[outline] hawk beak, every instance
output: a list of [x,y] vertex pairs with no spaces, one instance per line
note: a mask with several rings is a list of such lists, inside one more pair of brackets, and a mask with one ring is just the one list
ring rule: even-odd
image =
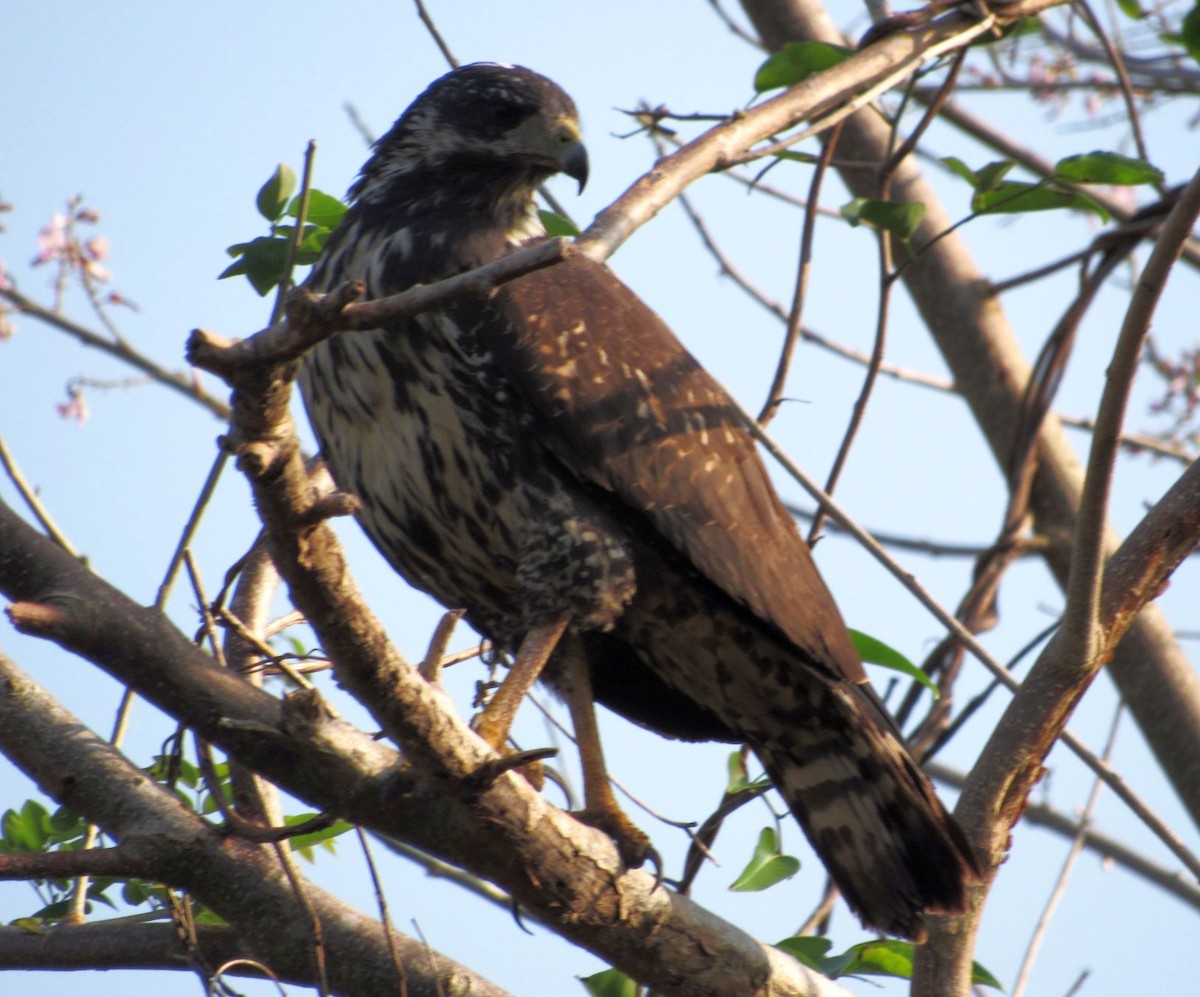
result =
[[562,172],[572,178],[577,180],[579,184],[579,191],[582,192],[586,184],[588,173],[588,157],[586,148],[582,142],[577,140],[564,148],[559,158],[559,164]]

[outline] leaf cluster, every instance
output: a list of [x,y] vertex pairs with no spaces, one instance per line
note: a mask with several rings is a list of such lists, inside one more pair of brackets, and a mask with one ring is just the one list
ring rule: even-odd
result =
[[306,205],[302,196],[295,194],[297,179],[294,171],[282,162],[258,191],[256,202],[258,212],[270,225],[270,234],[229,246],[226,251],[235,261],[219,274],[219,280],[243,274],[260,296],[266,296],[286,278],[292,241],[296,236],[296,224],[284,222],[285,217],[299,221],[302,205],[305,212],[292,263],[303,266],[315,263],[347,210],[346,205],[338,199],[317,189],[308,192]]

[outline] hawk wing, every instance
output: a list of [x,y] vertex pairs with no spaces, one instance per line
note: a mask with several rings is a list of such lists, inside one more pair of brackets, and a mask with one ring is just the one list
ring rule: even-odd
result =
[[[606,267],[580,256],[497,288],[475,323],[481,342],[538,418],[538,437],[573,475],[606,489],[643,516],[709,580],[783,634],[827,677],[862,683],[866,675],[833,600],[813,564],[809,549],[773,490],[753,442],[724,390],[681,345],[663,321]],[[478,303],[459,306],[474,311]]]

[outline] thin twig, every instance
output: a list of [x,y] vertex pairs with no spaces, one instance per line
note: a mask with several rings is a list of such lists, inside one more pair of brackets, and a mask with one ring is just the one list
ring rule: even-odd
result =
[[[1028,984],[1035,960],[1052,918],[1064,895],[1073,870],[1085,844],[1086,836],[1103,788],[1103,780],[1095,779],[1080,819],[1078,831],[1073,840],[1057,879],[1035,926],[1013,986],[1012,997],[1023,997]],[[1119,705],[1114,714],[1103,756],[1106,762],[1111,759],[1123,707]]]
[[429,976],[433,979],[438,997],[445,997],[441,980],[441,976],[438,972],[434,953],[418,923],[414,917],[411,922],[417,937],[425,948],[430,970]]
[[207,508],[229,456],[223,449],[216,456],[181,535],[158,590],[154,603],[155,607],[161,610],[165,607],[175,580],[178,570],[184,559],[186,550],[190,547],[204,512]]
[[414,0],[418,16],[452,70],[459,67],[460,63],[444,40],[431,16],[426,9],[422,0]]
[[801,335],[803,310],[810,274],[817,213],[815,207],[819,202],[820,189],[841,134],[841,127],[837,126],[823,146],[821,157],[814,170],[808,194],[809,208],[805,210],[801,238],[800,254],[791,308],[788,315],[784,340],[774,376],[758,420],[763,427],[767,426],[780,407],[797,339]]
[[[1170,869],[1149,859],[1142,853],[1121,842],[1090,827],[1082,828],[1078,820],[1044,803],[1030,803],[1021,818],[1023,824],[1046,829],[1062,836],[1072,839],[1082,831],[1084,846],[1103,860],[1112,862],[1161,889],[1200,912],[1200,884],[1177,869]],[[935,761],[923,763],[923,767],[937,781],[959,791],[966,784],[966,774]]]
[[375,862],[372,855],[368,839],[361,826],[356,826],[355,829],[373,886],[380,915],[380,919],[386,942],[400,982],[400,997],[407,994],[407,976],[395,942],[385,895]]
[[[1137,105],[1133,92],[1132,85],[1122,53],[1112,42],[1099,19],[1086,0],[1077,0],[1073,8],[1079,11],[1084,21],[1100,43],[1119,82],[1120,89],[1126,108],[1126,120],[1131,131],[1140,158],[1145,161],[1151,161],[1143,133]],[[1162,188],[1160,183],[1159,188],[1161,194]]]
[[40,499],[35,488],[27,480],[8,448],[4,438],[0,434],[0,463],[17,491],[47,535],[64,550],[73,557],[82,560],[82,556],[69,540]]
[[[890,573],[952,634],[1010,691],[1017,691],[1020,683],[915,577],[889,555],[878,542],[857,523],[804,472],[772,438],[758,426],[754,418],[731,397],[730,404],[736,407],[747,429],[793,479],[829,510],[868,552]],[[1200,879],[1200,861],[1166,823],[1128,787],[1124,780],[1068,730],[1064,729],[1059,737],[1061,741],[1112,788],[1114,792],[1138,817],[1185,865],[1195,875]]]
[[1099,619],[1108,501],[1121,427],[1146,334],[1164,287],[1200,212],[1200,174],[1198,170],[1168,216],[1158,240],[1150,254],[1130,302],[1106,375],[1076,524],[1063,631],[1076,648],[1076,667],[1081,677],[1094,673],[1099,646]]
[[200,404],[222,420],[228,420],[230,413],[228,405],[204,391],[193,379],[184,374],[170,371],[126,344],[114,341],[53,310],[45,308],[12,287],[0,288],[0,296],[13,304],[17,311],[35,318],[74,337],[86,346],[100,350],[144,372],[157,382]]
[[310,140],[306,147],[297,215],[287,247],[287,252],[282,276],[276,288],[276,295],[268,325],[273,325],[282,317],[286,303],[287,295],[292,287],[293,281],[292,277],[300,244],[303,240],[312,186],[312,181],[316,147],[315,141]]

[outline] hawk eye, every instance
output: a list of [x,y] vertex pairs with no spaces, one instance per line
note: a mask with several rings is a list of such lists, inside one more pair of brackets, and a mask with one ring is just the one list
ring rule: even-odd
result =
[[494,108],[491,113],[493,123],[502,129],[506,130],[516,127],[528,115],[524,108],[512,105],[502,105]]

